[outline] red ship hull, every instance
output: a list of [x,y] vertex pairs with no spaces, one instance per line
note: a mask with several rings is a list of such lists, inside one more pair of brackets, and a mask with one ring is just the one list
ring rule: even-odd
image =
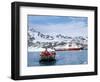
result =
[[77,50],[81,50],[81,48],[64,48],[62,49],[54,49],[57,51],[72,51]]

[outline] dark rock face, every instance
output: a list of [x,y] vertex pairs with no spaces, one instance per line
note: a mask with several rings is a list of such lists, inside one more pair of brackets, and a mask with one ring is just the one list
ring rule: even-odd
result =
[[[32,29],[28,31],[28,47],[44,48],[53,48],[59,46],[64,46],[68,44],[73,44],[74,42],[77,46],[81,46],[85,49],[87,49],[88,43],[88,37],[86,36],[87,37],[79,36],[73,37],[65,35],[67,36],[65,36],[61,34],[55,34],[54,36],[50,35],[44,34],[33,29]],[[37,39],[38,38],[40,39]]]

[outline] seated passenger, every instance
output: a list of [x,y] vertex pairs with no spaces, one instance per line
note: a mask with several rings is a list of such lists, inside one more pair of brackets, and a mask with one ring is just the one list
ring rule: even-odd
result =
[[42,52],[42,55],[45,56],[50,56],[52,54],[48,51],[47,50],[46,48],[45,51]]

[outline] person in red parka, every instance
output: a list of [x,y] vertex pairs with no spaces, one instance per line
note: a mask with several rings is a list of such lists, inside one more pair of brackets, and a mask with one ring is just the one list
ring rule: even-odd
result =
[[50,56],[51,55],[50,52],[47,51],[47,47],[44,52],[43,52],[45,56]]
[[47,52],[47,48],[46,47],[45,51],[42,52],[42,56],[51,56],[52,55],[48,50]]

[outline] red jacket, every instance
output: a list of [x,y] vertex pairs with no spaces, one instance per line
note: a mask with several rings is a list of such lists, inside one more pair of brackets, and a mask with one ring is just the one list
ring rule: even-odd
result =
[[41,53],[45,56],[50,56],[52,54],[50,52],[46,51],[45,51]]

